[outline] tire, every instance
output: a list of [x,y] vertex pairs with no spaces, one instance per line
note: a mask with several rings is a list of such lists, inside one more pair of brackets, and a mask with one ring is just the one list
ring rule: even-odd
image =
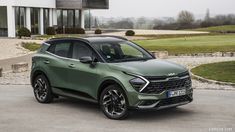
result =
[[36,99],[39,103],[51,103],[53,100],[53,94],[51,89],[50,84],[47,78],[43,75],[39,75],[34,79],[33,83],[33,87],[34,95]]
[[121,86],[115,85],[111,85],[107,87],[102,91],[102,92],[100,96],[99,102],[100,106],[101,109],[104,114],[110,119],[118,120],[125,119],[128,115],[129,114],[128,107],[128,101],[124,91],[119,87]]

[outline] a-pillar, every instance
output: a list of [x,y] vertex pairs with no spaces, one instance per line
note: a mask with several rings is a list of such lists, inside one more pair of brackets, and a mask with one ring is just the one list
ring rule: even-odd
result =
[[8,30],[8,37],[16,37],[15,22],[15,9],[14,11],[15,8],[13,6],[9,5],[7,7],[7,16]]

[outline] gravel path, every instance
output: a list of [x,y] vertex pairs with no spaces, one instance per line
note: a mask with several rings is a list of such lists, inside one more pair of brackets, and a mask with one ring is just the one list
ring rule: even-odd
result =
[[[230,61],[235,60],[235,57],[182,57],[178,58],[174,57],[170,57],[172,58],[166,60],[170,61],[175,62],[188,67],[189,69],[196,66],[207,63],[219,62],[226,61]],[[0,78],[0,84],[5,85],[10,85],[8,84],[15,85],[29,85],[30,83],[30,72],[28,71],[29,72],[19,73],[9,73],[11,72],[5,73],[4,72],[3,77]],[[193,80],[193,88],[198,89],[213,89],[215,90],[220,89],[231,90],[235,90],[235,88],[231,86],[221,85],[215,84],[203,83],[199,81],[195,80]]]
[[27,54],[30,53],[29,51],[23,48],[22,48],[20,44],[23,42],[33,42],[40,43],[43,41],[39,40],[29,40],[17,39],[1,38],[0,39],[0,60],[16,57],[22,56]]

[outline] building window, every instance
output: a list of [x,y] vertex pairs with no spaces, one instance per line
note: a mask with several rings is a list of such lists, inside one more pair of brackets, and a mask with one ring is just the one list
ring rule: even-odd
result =
[[50,18],[49,13],[49,9],[43,9],[44,25],[44,31],[46,31],[46,29],[50,26],[49,23],[50,19],[49,21]]
[[63,23],[63,27],[67,27],[68,23],[68,19],[67,15],[68,17],[67,10],[62,10],[62,15],[63,19],[62,17]]
[[58,27],[62,27],[63,26],[62,17],[62,10],[57,10],[57,23]]
[[80,11],[78,10],[71,10],[63,9],[61,10],[57,10],[57,21],[58,27],[69,28],[80,27],[80,13],[79,15]]
[[75,10],[75,27],[80,27],[81,26],[80,21],[80,11],[79,10]]
[[68,26],[69,28],[73,28],[74,27],[75,19],[74,20],[75,17],[74,10],[68,10],[67,13],[68,13],[67,18],[68,16]]
[[16,31],[23,27],[25,27],[26,23],[26,11],[24,7],[15,7],[15,19]]
[[5,6],[0,6],[0,36],[7,36],[8,27],[7,22],[7,7]]
[[39,21],[40,19],[39,20],[40,14],[39,16],[40,12],[40,9],[38,8],[31,8],[31,33],[34,34],[39,34]]

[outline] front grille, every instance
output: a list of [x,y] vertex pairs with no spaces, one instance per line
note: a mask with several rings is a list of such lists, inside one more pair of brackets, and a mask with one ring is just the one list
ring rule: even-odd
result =
[[152,79],[147,78],[149,81],[150,79],[150,84],[141,92],[143,93],[154,94],[158,94],[166,90],[173,90],[183,88],[190,88],[191,86],[191,80],[189,76],[185,78],[177,78],[171,79],[167,81],[158,82],[156,81],[151,81]]
[[193,100],[187,95],[183,96],[176,97],[170,98],[169,98],[161,100],[157,106],[157,107],[161,106],[165,106],[179,103],[183,102],[187,102],[187,101],[191,102]]

